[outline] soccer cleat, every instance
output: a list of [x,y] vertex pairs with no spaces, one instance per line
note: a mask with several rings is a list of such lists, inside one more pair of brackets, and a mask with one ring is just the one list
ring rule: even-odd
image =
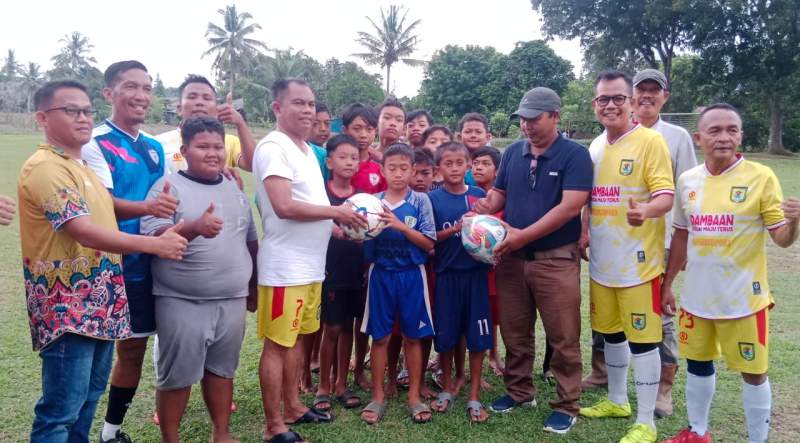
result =
[[627,433],[618,443],[655,443],[657,440],[657,436],[656,429],[652,426],[640,423],[637,423],[630,427]]
[[562,412],[553,411],[547,419],[543,429],[546,431],[561,434],[566,434],[574,425],[576,421],[576,418]]
[[114,439],[104,440],[101,435],[99,442],[102,443],[133,443],[129,436],[125,433],[121,431],[117,431]]
[[631,408],[629,402],[621,405],[612,402],[608,399],[604,399],[590,407],[584,408],[580,408],[579,414],[583,416],[594,418],[620,418],[629,417],[631,414]]
[[692,431],[691,428],[686,428],[681,430],[677,435],[669,439],[664,440],[660,443],[713,443],[709,432],[708,431],[702,436],[699,435]]

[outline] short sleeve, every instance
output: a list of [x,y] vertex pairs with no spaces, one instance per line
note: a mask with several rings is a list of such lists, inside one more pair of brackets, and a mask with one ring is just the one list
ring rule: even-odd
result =
[[785,217],[782,207],[783,195],[782,190],[779,182],[773,171],[765,167],[767,175],[761,195],[760,203],[761,214],[765,227],[769,230],[775,229],[787,223]]
[[259,180],[263,182],[267,177],[274,176],[285,178],[291,180],[294,178],[294,171],[288,159],[287,153],[281,146],[274,142],[266,141],[256,151],[254,161],[258,167],[260,174]]
[[[140,233],[143,235],[154,235],[160,228],[169,227],[175,224],[174,218],[169,219],[159,218],[151,215],[147,215],[140,218]],[[163,191],[164,184],[168,177],[162,177],[155,182],[148,192],[146,199],[146,201],[153,200]],[[170,194],[177,198],[180,204],[179,196],[176,188],[173,184],[170,188]]]
[[497,176],[495,180],[494,187],[502,191],[506,191],[508,187],[509,174],[508,170],[510,167],[510,157],[515,150],[512,145],[505,150],[501,158],[501,161]]
[[416,205],[419,215],[419,219],[416,228],[419,232],[435,241],[436,239],[436,233],[435,220],[432,205],[429,197],[425,194],[419,193],[415,193],[416,199]]
[[676,192],[673,204],[672,212],[671,210],[673,227],[680,229],[688,229],[688,220],[684,211],[684,200],[683,189],[685,186],[685,180],[679,179],[676,188]]
[[225,140],[226,159],[226,163],[228,167],[238,167],[238,162],[242,152],[240,139],[238,137],[231,135],[226,135]]
[[672,167],[670,153],[663,136],[657,134],[647,141],[648,145],[646,149],[645,160],[644,179],[651,197],[655,197],[664,194],[674,194],[674,184]]
[[90,214],[88,206],[80,190],[78,179],[65,168],[57,165],[42,164],[32,169],[21,184],[25,196],[29,199],[32,207],[40,209],[55,231],[59,231],[65,223],[72,219]]
[[113,189],[114,185],[111,171],[107,162],[96,139],[92,138],[89,143],[83,146],[81,152],[81,157],[86,163],[95,173],[103,184],[108,189]]
[[593,184],[593,166],[590,154],[587,149],[581,147],[574,150],[565,163],[563,182],[563,190],[587,191],[591,191]]

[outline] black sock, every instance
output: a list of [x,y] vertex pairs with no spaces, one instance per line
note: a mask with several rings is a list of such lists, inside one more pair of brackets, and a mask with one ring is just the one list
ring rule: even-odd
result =
[[104,420],[108,423],[114,425],[121,425],[135,395],[137,387],[129,388],[122,388],[111,385],[109,391],[109,395],[106,415]]

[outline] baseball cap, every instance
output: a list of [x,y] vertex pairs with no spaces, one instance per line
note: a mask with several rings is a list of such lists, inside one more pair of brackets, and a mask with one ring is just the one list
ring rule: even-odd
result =
[[644,81],[654,81],[659,84],[662,89],[667,89],[667,79],[663,73],[655,69],[645,69],[635,74],[633,81],[633,85],[634,87]]
[[561,101],[557,93],[551,89],[544,87],[537,87],[526,92],[521,101],[517,110],[511,114],[511,118],[520,117],[527,119],[534,119],[544,112],[553,111],[560,112]]

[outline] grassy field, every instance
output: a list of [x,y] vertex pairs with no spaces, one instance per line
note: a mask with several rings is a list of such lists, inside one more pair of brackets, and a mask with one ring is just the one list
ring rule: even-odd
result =
[[[536,378],[540,406],[506,415],[493,415],[487,424],[471,426],[464,411],[465,401],[460,397],[449,414],[435,416],[433,424],[413,425],[405,411],[404,402],[393,401],[386,419],[378,426],[369,427],[360,421],[356,412],[335,408],[336,420],[334,424],[297,426],[296,430],[312,441],[364,441],[373,442],[396,441],[553,442],[557,441],[600,442],[617,441],[631,422],[625,418],[601,421],[580,419],[572,432],[566,438],[545,433],[540,429],[549,411],[546,402],[554,396],[554,388],[540,380],[537,360]],[[0,323],[3,327],[0,342],[0,441],[18,442],[27,441],[34,405],[40,392],[40,365],[37,355],[31,351],[21,274],[18,225],[16,221],[11,227],[0,227]],[[800,379],[796,376],[800,369],[800,300],[797,296],[800,285],[800,247],[795,245],[789,251],[770,247],[770,281],[778,304],[771,317],[771,376],[774,398],[771,442],[800,442]],[[255,319],[250,316],[234,395],[240,410],[232,418],[232,430],[243,442],[259,442],[263,424],[257,368],[261,344],[255,335]],[[712,410],[712,431],[717,442],[745,442],[746,434],[740,398],[740,377],[719,365],[717,391]],[[125,429],[137,442],[154,442],[159,440],[158,428],[151,422],[154,404],[154,385],[152,363],[148,357],[139,391],[126,420]],[[16,182],[19,168],[41,139],[39,135],[0,135],[0,193],[16,196]],[[208,442],[210,425],[198,388],[193,394],[182,428],[183,442]],[[754,156],[749,157],[771,166],[780,178],[786,195],[800,196],[800,160]],[[676,416],[658,422],[660,439],[685,426],[686,419],[682,388],[685,373],[683,364],[675,388]],[[487,403],[503,393],[502,380],[486,374],[493,388],[481,396]],[[589,329],[587,313],[583,330],[584,356],[588,358]],[[599,399],[603,392],[585,392],[581,403],[589,404]],[[94,435],[98,435],[105,409],[104,402],[98,408]],[[584,268],[584,314],[588,303],[586,277]],[[541,328],[537,344],[541,350]],[[589,366],[586,360],[583,368],[588,371]]]

